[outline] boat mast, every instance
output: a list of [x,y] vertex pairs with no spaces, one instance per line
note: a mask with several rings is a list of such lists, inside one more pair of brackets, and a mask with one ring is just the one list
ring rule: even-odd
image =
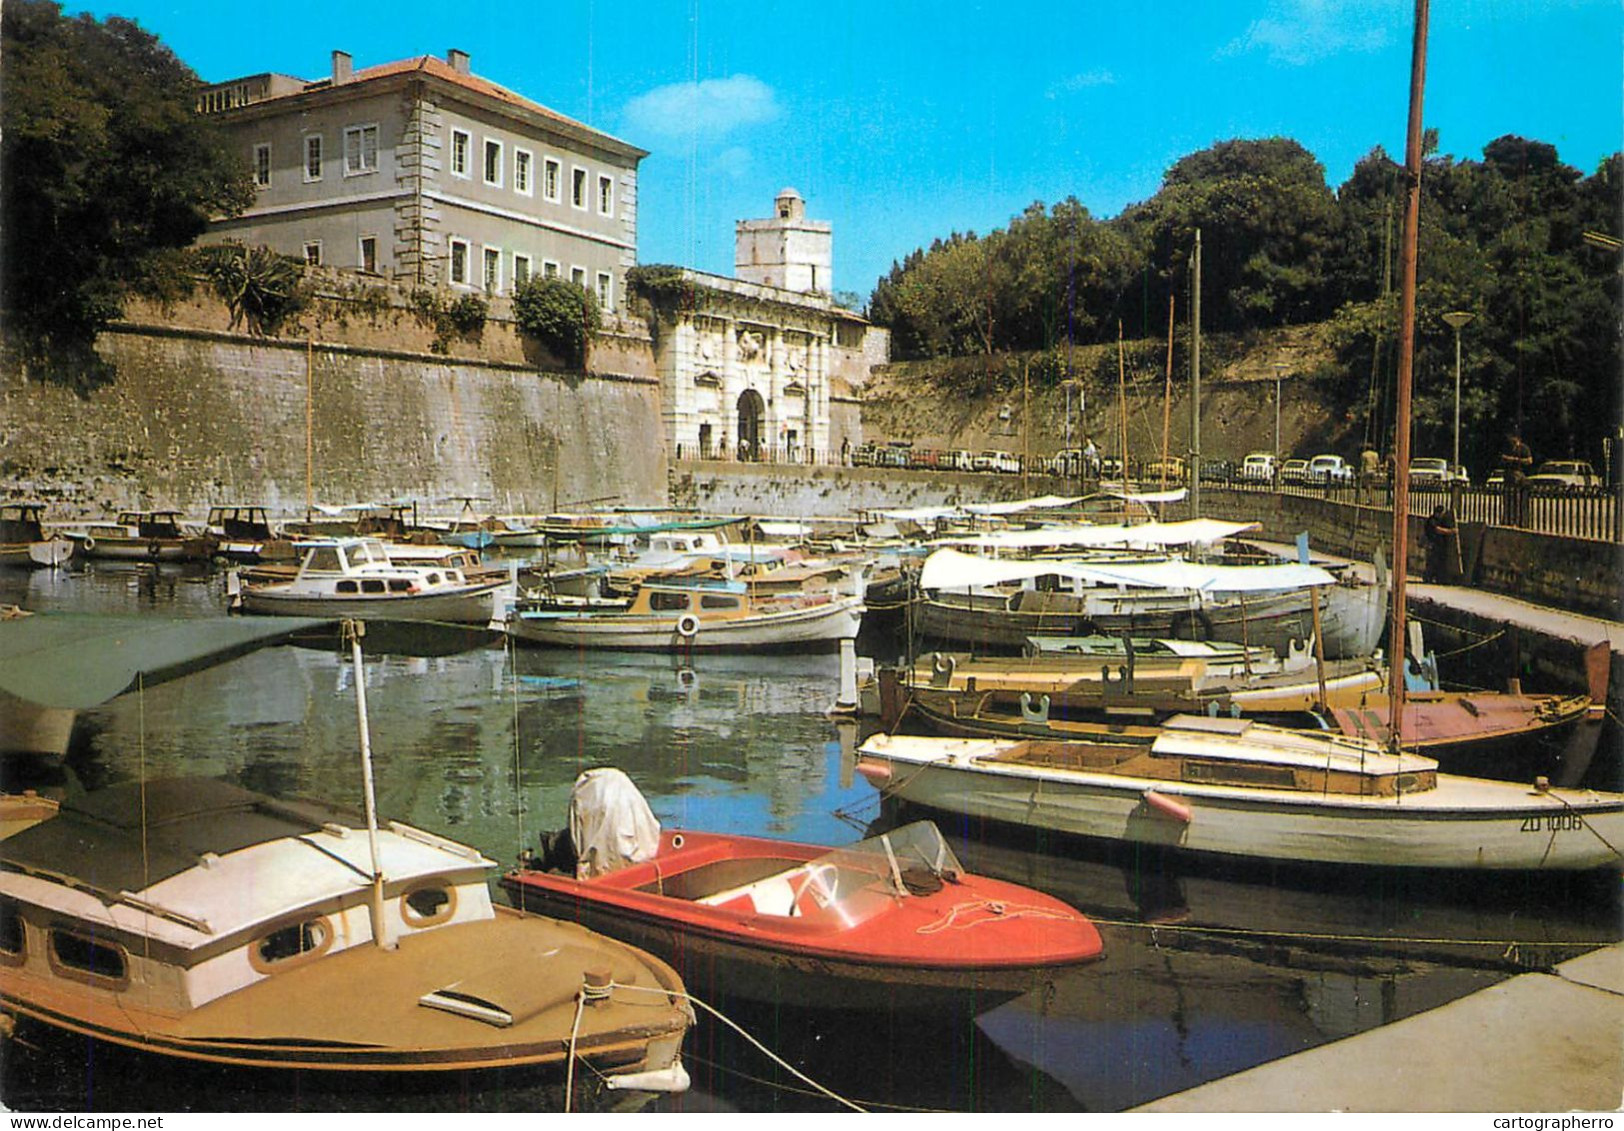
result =
[[1175,317],[1175,297],[1170,289],[1169,300],[1169,312],[1168,335],[1161,450],[1162,471],[1160,485],[1160,490],[1166,492],[1168,479],[1171,394],[1171,385],[1173,369]]
[[1393,465],[1393,563],[1389,677],[1389,742],[1395,753],[1400,749],[1405,692],[1406,584],[1408,555],[1409,467],[1411,440],[1411,400],[1413,373],[1418,240],[1422,159],[1422,120],[1429,0],[1416,0],[1405,168],[1407,193],[1401,249],[1401,309]]
[[373,941],[381,949],[393,949],[393,943],[388,939],[383,903],[384,877],[379,854],[376,807],[361,642],[365,629],[364,621],[344,620],[343,632],[351,647],[355,686],[365,812],[372,870],[372,890],[369,908]]
[[1129,513],[1128,430],[1125,388],[1125,365],[1123,331],[1122,323],[1119,319],[1118,352],[1119,367],[1118,398],[1119,406],[1120,470],[1123,522],[1127,522]]

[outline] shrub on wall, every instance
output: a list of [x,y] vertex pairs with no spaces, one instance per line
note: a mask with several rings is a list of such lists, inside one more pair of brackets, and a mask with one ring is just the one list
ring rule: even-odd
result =
[[488,316],[488,305],[485,300],[474,294],[464,294],[448,303],[438,290],[417,287],[409,295],[409,304],[420,323],[433,329],[434,333],[431,350],[436,353],[448,353],[451,340],[460,337],[475,341],[481,336]]
[[521,331],[535,339],[569,366],[584,367],[588,342],[602,322],[596,297],[579,285],[554,278],[543,279],[532,277],[516,287],[513,297],[514,318]]
[[227,243],[197,249],[196,255],[200,273],[211,282],[215,291],[228,307],[233,328],[246,321],[251,333],[272,335],[304,307],[307,297],[303,283],[304,265],[300,260],[277,253],[264,246],[246,247],[240,244]]

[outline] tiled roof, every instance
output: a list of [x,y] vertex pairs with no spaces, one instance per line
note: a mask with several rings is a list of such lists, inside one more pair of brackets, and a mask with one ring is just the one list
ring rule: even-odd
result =
[[348,82],[353,83],[416,71],[420,71],[472,91],[583,129],[593,129],[477,75],[461,73],[438,56],[424,55],[356,70]]

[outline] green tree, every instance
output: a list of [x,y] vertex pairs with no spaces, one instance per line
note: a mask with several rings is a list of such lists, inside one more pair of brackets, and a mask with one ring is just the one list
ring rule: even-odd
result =
[[12,345],[35,370],[78,381],[107,379],[91,348],[97,332],[118,314],[124,295],[140,280],[155,252],[188,245],[203,231],[211,215],[238,213],[253,199],[248,170],[225,148],[212,124],[194,111],[199,78],[153,36],[125,18],[64,17],[58,4],[42,0],[8,0],[0,14],[0,160],[6,174],[0,189],[0,299]]
[[515,289],[512,300],[515,321],[522,331],[534,338],[567,365],[576,368],[584,366],[591,335],[599,328],[601,317],[596,298],[582,286],[556,278],[539,278],[532,275]]

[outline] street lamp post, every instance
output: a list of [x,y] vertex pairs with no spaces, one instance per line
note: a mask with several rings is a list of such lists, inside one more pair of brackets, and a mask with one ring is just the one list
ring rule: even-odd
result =
[[1460,415],[1462,362],[1461,341],[1461,329],[1475,318],[1472,312],[1456,311],[1446,313],[1442,316],[1444,321],[1453,328],[1455,336],[1455,381],[1452,460],[1450,472],[1450,483],[1456,482],[1460,463]]
[[1275,439],[1274,450],[1277,464],[1282,455],[1281,446],[1281,380],[1284,364],[1278,362],[1273,365],[1276,380],[1275,399]]

